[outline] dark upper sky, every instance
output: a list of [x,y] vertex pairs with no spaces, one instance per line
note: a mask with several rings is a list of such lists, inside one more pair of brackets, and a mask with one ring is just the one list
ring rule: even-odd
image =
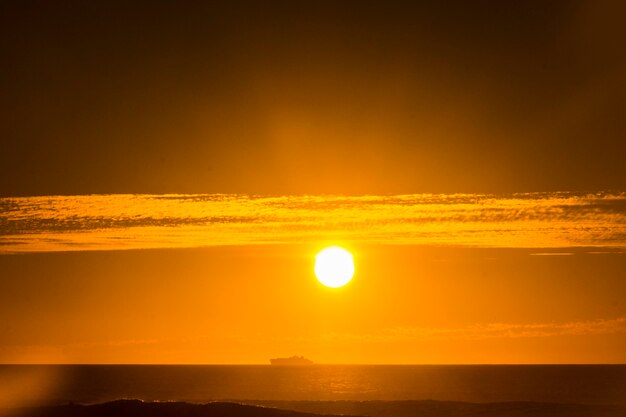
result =
[[0,3],[0,195],[196,192],[295,193],[517,192],[524,191],[626,189],[626,3],[619,1],[484,1],[434,2],[349,1],[221,2],[161,1],[12,1]]

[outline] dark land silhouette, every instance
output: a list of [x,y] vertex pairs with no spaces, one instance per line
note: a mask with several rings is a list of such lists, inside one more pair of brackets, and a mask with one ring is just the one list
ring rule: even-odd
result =
[[69,404],[63,405],[25,408],[8,415],[12,417],[109,417],[113,416],[120,417],[168,417],[172,416],[197,417],[316,417],[315,414],[258,406],[226,402],[214,402],[203,404],[180,402],[146,402],[139,400],[117,400],[112,402],[90,405]]
[[379,417],[542,417],[626,417],[626,406],[564,404],[554,403],[519,402],[476,403],[425,400],[423,401],[253,401],[241,403],[219,402],[196,404],[181,402],[145,402],[138,400],[119,400],[106,403],[91,405],[82,405],[72,404],[43,407],[23,408],[7,415],[14,417],[163,417],[183,416],[188,417],[306,417],[331,416],[336,417],[340,415]]
[[347,416],[393,417],[487,417],[514,417],[530,416],[541,417],[545,416],[572,417],[626,416],[626,406],[608,405],[589,405],[543,402],[520,401],[479,403],[451,401],[418,400],[396,401],[383,401],[372,400],[368,401],[247,401],[242,403],[317,414],[337,414]]

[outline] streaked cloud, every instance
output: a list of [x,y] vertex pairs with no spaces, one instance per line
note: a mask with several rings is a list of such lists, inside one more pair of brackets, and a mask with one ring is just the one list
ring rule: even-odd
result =
[[617,318],[566,322],[532,323],[525,324],[511,323],[496,323],[480,324],[459,328],[436,328],[402,327],[387,329],[379,336],[383,338],[405,340],[419,339],[423,340],[432,339],[459,339],[517,338],[538,337],[573,336],[581,336],[605,334],[626,333],[626,316]]
[[0,253],[56,251],[180,248],[226,245],[271,244],[334,241],[387,244],[446,245],[478,247],[533,248],[571,248],[575,247],[626,248],[626,193],[531,193],[527,194],[497,195],[457,194],[449,195],[424,194],[384,196],[264,196],[242,195],[104,195],[0,198]]
[[529,323],[480,323],[463,327],[400,327],[386,328],[376,332],[368,333],[328,333],[320,337],[301,338],[297,340],[308,343],[324,342],[343,343],[386,343],[409,342],[469,340],[497,339],[506,338],[533,338],[600,335],[619,334],[626,334],[626,316],[616,318],[563,322]]
[[575,254],[572,252],[540,252],[538,253],[531,253],[528,255],[533,256],[571,256]]
[[508,323],[478,323],[466,326],[454,327],[430,327],[408,326],[390,327],[367,333],[331,332],[319,335],[279,336],[269,336],[265,334],[247,335],[232,335],[232,339],[240,343],[267,344],[301,343],[309,346],[319,344],[346,344],[411,343],[433,341],[446,341],[477,340],[516,338],[541,338],[554,337],[626,334],[626,317],[562,322]]

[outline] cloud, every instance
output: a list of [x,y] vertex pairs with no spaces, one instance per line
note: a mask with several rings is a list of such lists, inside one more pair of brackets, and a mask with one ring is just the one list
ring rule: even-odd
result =
[[426,194],[383,196],[299,196],[209,195],[104,195],[0,198],[0,253],[202,247],[206,246],[295,243],[336,240],[354,242],[387,244],[442,245],[479,247],[534,248],[571,248],[575,247],[626,248],[626,195],[622,193],[531,193],[504,195],[455,194],[449,195]]
[[612,319],[603,319],[567,322],[531,323],[485,323],[462,327],[442,328],[420,327],[399,327],[387,328],[375,333],[360,334],[340,333],[330,333],[323,336],[322,340],[326,342],[348,342],[371,343],[404,342],[410,342],[444,340],[474,340],[512,338],[531,338],[569,336],[581,336],[626,333],[626,316]]
[[571,256],[575,254],[572,252],[540,252],[538,253],[531,253],[528,255],[533,256]]
[[578,336],[604,334],[626,333],[626,316],[613,319],[602,319],[557,323],[553,322],[547,323],[514,324],[508,323],[499,323],[479,324],[461,328],[437,329],[410,327],[387,329],[384,333],[394,338],[421,339],[453,338],[473,339],[506,338],[548,337],[563,336]]
[[234,335],[230,337],[240,343],[265,344],[303,343],[309,346],[319,344],[368,344],[440,341],[448,341],[500,339],[535,338],[557,337],[570,336],[575,337],[582,336],[619,334],[626,334],[626,316],[609,319],[599,319],[563,322],[525,323],[481,323],[460,327],[433,327],[403,326],[384,328],[374,332],[362,333],[334,332],[318,335],[276,336],[269,336],[265,334],[247,335]]

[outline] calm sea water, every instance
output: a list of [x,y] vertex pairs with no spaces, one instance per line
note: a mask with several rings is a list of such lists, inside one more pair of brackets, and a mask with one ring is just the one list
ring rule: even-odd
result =
[[508,401],[536,401],[597,404],[626,404],[626,365],[593,365],[445,366],[367,366],[317,365],[304,367],[240,366],[157,366],[61,365],[57,366],[3,365],[0,369],[0,397],[21,396],[23,401],[28,400],[52,403],[93,403],[125,398],[136,398],[146,400],[178,400],[196,402],[215,400],[417,400],[427,399],[481,402]]

